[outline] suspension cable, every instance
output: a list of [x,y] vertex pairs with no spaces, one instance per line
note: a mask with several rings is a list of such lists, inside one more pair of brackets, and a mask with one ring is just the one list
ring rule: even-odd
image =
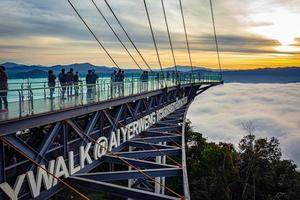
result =
[[219,68],[219,72],[222,79],[222,69],[221,64],[219,51],[219,47],[217,37],[216,29],[215,24],[215,20],[214,16],[213,7],[212,0],[210,0],[210,7],[212,20],[213,26],[214,35],[215,43],[217,54]]
[[178,76],[177,64],[176,61],[173,47],[170,33],[169,29],[168,22],[167,18],[164,4],[164,0],[161,0],[162,7],[165,21],[165,23],[168,35],[170,47],[171,49],[173,60],[174,65],[176,72],[177,78]]
[[141,53],[133,41],[124,27],[117,16],[116,15],[109,3],[108,4],[107,0],[104,0],[104,1],[112,14],[121,28],[124,32],[126,36],[134,48],[141,58],[145,64],[149,69],[152,72],[153,71],[150,66]]
[[94,6],[95,6],[99,13],[102,17],[113,33],[118,40],[124,48],[128,54],[137,66],[141,71],[144,71],[140,66],[136,60],[125,45],[120,38],[114,29],[110,24],[107,19],[101,11],[97,5],[94,1],[95,0],[91,0]]
[[192,72],[193,70],[193,65],[191,56],[190,47],[189,43],[188,38],[186,27],[185,19],[184,17],[184,13],[183,9],[182,2],[183,1],[179,0],[180,7],[181,13],[183,24],[185,34],[186,44],[188,52],[189,58],[191,69]]
[[80,19],[84,24],[89,31],[92,35],[94,38],[105,52],[108,56],[110,59],[118,69],[122,69],[119,66],[110,54],[106,49],[103,44],[102,44],[98,38],[88,25],[82,17],[74,6],[71,2],[70,0],[67,0],[68,2],[76,13]]
[[144,0],[145,11],[146,11],[148,22],[152,37],[154,45],[156,52],[157,57],[160,68],[164,81],[167,87],[167,83],[165,79],[164,73],[162,67],[162,65],[160,57],[158,50],[158,49],[155,38],[153,30],[151,21],[147,5],[146,0]]
[[45,171],[54,178],[59,181],[65,186],[75,193],[79,197],[84,200],[89,200],[89,198],[87,197],[79,191],[70,185],[60,178],[56,176],[45,168],[22,151],[18,149],[18,148],[3,137],[0,137],[0,141],[1,139],[3,143],[5,143],[12,148],[21,155],[28,159],[30,161],[34,164],[39,168],[40,168]]

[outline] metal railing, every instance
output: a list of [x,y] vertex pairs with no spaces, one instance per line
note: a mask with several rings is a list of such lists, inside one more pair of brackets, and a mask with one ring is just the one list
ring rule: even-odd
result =
[[220,82],[221,78],[219,74],[215,73],[182,73],[177,77],[165,75],[165,81],[160,77],[151,76],[146,80],[141,80],[140,78],[128,77],[122,82],[112,82],[108,79],[99,79],[96,84],[87,84],[83,81],[81,81],[77,84],[70,84],[61,86],[57,84],[53,87],[48,87],[48,83],[42,81],[42,87],[34,87],[29,83],[25,88],[22,84],[20,89],[9,89],[5,91],[0,91],[0,101],[2,98],[2,107],[4,106],[3,97],[8,99],[8,112],[0,112],[0,121],[23,117],[40,113],[74,107],[121,97],[129,96],[149,91],[152,91],[174,86],[181,84],[181,85],[193,83],[203,83]]

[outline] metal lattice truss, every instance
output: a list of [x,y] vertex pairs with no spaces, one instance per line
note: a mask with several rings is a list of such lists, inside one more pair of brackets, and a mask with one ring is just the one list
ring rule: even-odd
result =
[[[217,83],[204,85],[190,84],[184,86],[155,91],[84,106],[39,115],[12,121],[7,121],[0,124],[1,141],[0,146],[0,183],[8,183],[12,189],[19,189],[17,199],[30,199],[34,196],[28,185],[27,175],[30,170],[35,174],[41,165],[49,166],[50,162],[60,156],[64,158],[65,163],[69,162],[69,152],[72,151],[74,156],[74,166],[80,165],[80,158],[79,147],[92,143],[89,154],[93,155],[92,149],[96,145],[94,141],[103,136],[109,137],[110,133],[119,129],[185,97],[188,99],[187,103],[133,138],[122,142],[118,146],[96,160],[86,163],[80,170],[66,178],[62,177],[69,184],[73,187],[80,190],[86,189],[90,191],[110,193],[117,196],[134,199],[189,199],[188,183],[185,162],[185,148],[184,135],[185,115],[189,105],[196,96]],[[47,199],[61,191],[65,186],[60,180],[53,184],[48,188],[42,187],[34,199]],[[167,186],[168,178],[174,176],[182,177],[183,192],[175,192]],[[0,199],[8,199],[7,194],[0,189]],[[17,183],[20,177],[24,179],[18,187]],[[22,173],[27,176],[22,177]]]

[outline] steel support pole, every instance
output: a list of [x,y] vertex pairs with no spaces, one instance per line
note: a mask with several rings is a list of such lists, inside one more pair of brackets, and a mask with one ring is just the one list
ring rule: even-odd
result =
[[[2,141],[0,141],[0,183],[6,182],[5,166],[5,156],[4,145]],[[3,192],[0,192],[0,199],[5,199],[5,196]]]

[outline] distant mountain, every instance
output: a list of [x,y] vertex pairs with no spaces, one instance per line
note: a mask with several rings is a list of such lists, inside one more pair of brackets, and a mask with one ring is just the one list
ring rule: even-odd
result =
[[[176,69],[177,67],[178,72],[179,71],[184,72],[188,72],[192,70],[191,67],[192,66],[182,66],[178,65],[180,66],[176,66],[176,68],[173,66],[172,67],[168,67],[163,69],[165,71],[176,71]],[[206,67],[202,67],[196,66],[198,67],[193,67],[193,70],[201,70],[212,71],[212,69],[204,68]]]
[[20,64],[9,62],[1,64],[6,67],[6,70],[10,78],[42,78],[47,77],[47,74],[48,70],[53,70],[55,74],[58,74],[61,70],[63,67],[67,71],[71,68],[75,69],[74,70],[74,71],[78,71],[80,75],[85,75],[89,69],[95,69],[96,73],[112,73],[112,72],[115,68],[103,66],[99,66],[93,65],[89,63],[78,63],[66,65],[45,66],[37,65],[28,65]]
[[[263,68],[259,69],[237,70],[222,70],[223,78],[225,82],[232,82],[255,83],[281,83],[296,82],[300,82],[300,67],[282,67],[280,68]],[[9,78],[43,78],[47,77],[47,71],[51,69],[57,75],[63,67],[67,71],[72,68],[76,71],[78,71],[81,76],[85,75],[89,69],[95,69],[96,73],[107,75],[111,74],[116,68],[104,66],[98,66],[88,63],[78,63],[66,65],[43,66],[41,65],[27,65],[9,62],[1,64],[6,67]],[[193,70],[203,73],[214,71],[219,71],[203,67],[194,67]],[[191,66],[177,66],[178,71],[186,72],[191,71]],[[126,73],[132,74],[134,73],[139,74],[141,70],[137,69],[127,69]],[[175,71],[175,67],[167,67],[162,70],[167,71]],[[156,69],[152,71],[159,71],[159,69]]]
[[[43,78],[48,76],[48,73],[45,71],[38,69],[34,69],[26,72],[18,72],[14,74],[15,78],[25,79],[28,78]],[[9,76],[10,78],[10,73]]]
[[238,70],[225,70],[222,72],[223,76],[223,80],[226,82],[232,82],[253,83],[285,83],[296,82],[300,82],[300,67],[282,67],[280,68],[264,68],[260,69]]
[[104,66],[98,66],[88,63],[74,63],[76,64],[62,65],[56,65],[49,68],[55,72],[59,72],[63,67],[67,71],[71,68],[75,69],[74,70],[74,71],[78,71],[81,74],[86,74],[89,69],[96,69],[94,70],[98,73],[111,73],[115,68]]

